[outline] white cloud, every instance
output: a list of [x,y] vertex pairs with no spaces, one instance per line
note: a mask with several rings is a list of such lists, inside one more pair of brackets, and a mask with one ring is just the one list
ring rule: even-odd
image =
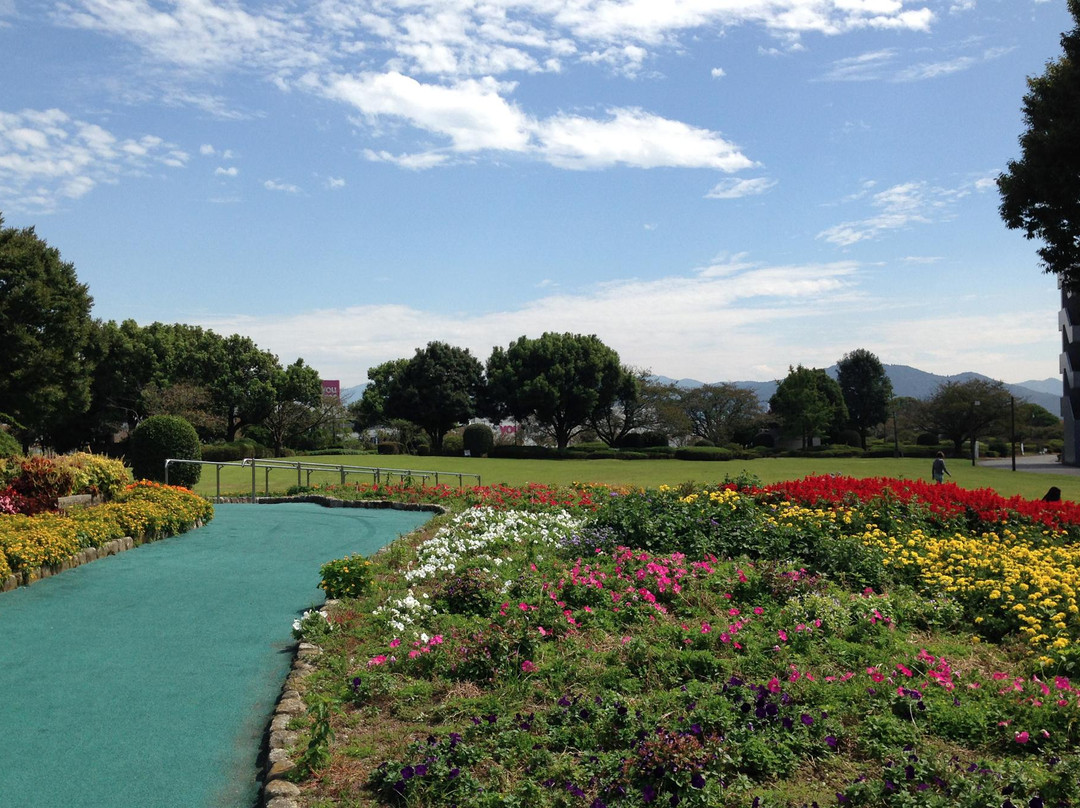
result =
[[194,70],[261,67],[276,73],[314,65],[321,60],[319,39],[312,38],[302,15],[250,13],[235,3],[216,3],[211,0],[178,0],[163,7],[144,0],[72,0],[57,6],[55,16],[59,22],[74,27],[98,31],[126,40],[142,49],[146,58]]
[[144,173],[153,166],[184,167],[190,157],[186,152],[156,136],[147,135],[137,138],[120,138],[99,125],[75,119],[58,109],[44,110],[24,110],[18,113],[0,112],[0,207],[30,212],[48,213],[56,209],[64,200],[77,199],[88,193],[98,184],[117,182],[120,178]]
[[711,69],[710,74],[712,78],[717,79],[722,78],[726,75],[726,71],[722,68],[716,67]]
[[522,151],[527,147],[529,138],[527,117],[499,93],[513,89],[492,79],[466,80],[450,85],[423,83],[397,72],[383,74],[340,75],[328,77],[321,89],[327,96],[348,103],[371,117],[387,116],[403,120],[415,127],[447,137],[455,150],[465,152],[487,149]]
[[346,186],[346,181],[344,178],[328,177],[326,181],[326,187],[331,190],[335,190],[343,188]]
[[218,166],[214,171],[215,176],[237,177],[239,173],[239,169],[235,166],[231,166],[227,168]]
[[216,153],[214,147],[210,144],[202,144],[200,147],[200,154],[204,156],[212,156]]
[[611,118],[603,121],[575,115],[557,115],[535,125],[540,153],[552,164],[563,168],[582,169],[604,168],[619,164],[641,168],[668,167],[707,167],[732,172],[752,167],[755,163],[741,153],[737,147],[714,132],[657,116],[636,108],[615,108],[607,111]]
[[734,178],[725,179],[716,185],[706,194],[706,198],[719,199],[732,199],[765,193],[777,184],[776,180],[762,177],[742,179]]
[[834,61],[832,68],[825,76],[825,80],[838,81],[865,81],[883,78],[885,69],[891,66],[898,52],[894,49],[881,49]]
[[[222,333],[241,332],[286,359],[299,355],[326,376],[343,379],[349,385],[363,382],[368,368],[388,360],[412,355],[415,348],[437,338],[468,349],[481,359],[525,333],[534,337],[547,330],[595,334],[618,351],[624,362],[670,376],[714,381],[782,378],[790,362],[826,367],[856,345],[872,350],[886,362],[911,365],[945,374],[987,367],[1006,379],[1040,378],[1051,372],[1029,356],[1057,356],[1054,306],[1020,319],[1011,314],[922,313],[924,305],[907,305],[910,316],[897,312],[897,301],[870,298],[860,287],[869,271],[854,262],[774,266],[755,264],[740,255],[688,274],[646,280],[624,279],[575,293],[555,292],[550,282],[538,282],[539,297],[516,309],[461,317],[395,304],[317,310],[284,317],[218,316],[194,321]],[[816,335],[812,345],[804,337],[810,330]]]
[[829,228],[818,234],[818,238],[843,247],[851,246],[859,242],[876,238],[887,232],[904,229],[917,224],[928,224],[950,218],[956,201],[971,192],[967,187],[948,189],[931,186],[924,182],[910,182],[897,185],[873,195],[870,199],[871,205],[879,211],[875,214],[860,220],[845,222]]
[[445,164],[449,161],[449,156],[443,153],[431,152],[395,155],[383,150],[379,151],[365,149],[363,153],[366,159],[372,162],[381,162],[390,163],[409,170],[423,170]]
[[302,190],[296,185],[282,182],[278,180],[266,180],[263,184],[265,189],[272,191],[276,191],[294,194],[298,193]]

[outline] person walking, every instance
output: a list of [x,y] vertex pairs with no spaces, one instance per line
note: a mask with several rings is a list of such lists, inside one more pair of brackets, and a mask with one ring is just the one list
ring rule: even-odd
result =
[[936,483],[943,483],[944,475],[952,476],[946,467],[943,452],[939,451],[933,462],[932,469],[932,474],[933,478]]

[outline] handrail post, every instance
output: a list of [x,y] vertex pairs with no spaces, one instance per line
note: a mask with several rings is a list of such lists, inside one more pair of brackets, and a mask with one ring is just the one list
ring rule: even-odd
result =
[[252,467],[251,492],[251,504],[257,504],[257,492],[256,469],[255,457],[250,458]]
[[346,478],[346,473],[343,465],[339,466],[340,476],[340,482],[343,488],[344,487]]
[[170,460],[166,458],[164,468],[164,484],[167,485],[169,484],[169,470]]
[[265,468],[265,475],[264,490],[265,496],[269,496],[269,476],[271,469],[270,465]]
[[297,487],[298,489],[302,487],[301,480],[301,468],[302,464],[299,460],[296,464],[297,474]]
[[219,462],[216,466],[216,501],[220,502],[221,497],[220,484],[220,474],[222,466]]

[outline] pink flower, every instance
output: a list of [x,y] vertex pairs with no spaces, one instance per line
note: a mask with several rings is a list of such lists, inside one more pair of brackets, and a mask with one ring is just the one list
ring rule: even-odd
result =
[[767,690],[772,693],[779,693],[781,690],[781,686],[777,677],[773,677],[766,686]]
[[874,667],[868,667],[867,672],[868,674],[874,682],[878,683],[883,682],[885,678],[884,674],[879,671]]
[[378,655],[371,658],[368,662],[368,666],[372,667],[381,665],[387,662],[388,657],[385,655]]
[[711,631],[711,627],[709,623],[705,622],[701,625],[700,633],[706,634]]
[[912,677],[913,673],[911,669],[908,668],[903,665],[898,663],[896,666],[897,669],[907,677]]
[[394,638],[389,644],[391,648],[396,648],[400,645],[401,641],[400,638]]
[[731,616],[736,616],[740,614],[740,610],[737,608],[733,607],[729,609],[728,614]]
[[754,607],[752,612],[756,615],[761,615],[764,613],[764,609],[761,607]]
[[532,673],[536,671],[537,667],[533,661],[527,660],[521,663],[521,670],[525,673]]
[[436,645],[443,644],[444,640],[442,635],[436,635],[430,639],[430,645]]
[[781,640],[782,641],[786,642],[788,638],[788,636],[785,631],[782,630],[778,630],[778,635]]
[[1018,743],[1023,744],[1028,742],[1030,738],[1029,734],[1026,730],[1015,735],[1015,741]]
[[518,604],[518,608],[523,611],[527,611],[531,607],[526,603],[522,602]]

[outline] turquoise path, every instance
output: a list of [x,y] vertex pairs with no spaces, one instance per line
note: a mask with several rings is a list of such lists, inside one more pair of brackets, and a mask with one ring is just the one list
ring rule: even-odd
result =
[[427,521],[430,513],[323,507],[313,504],[217,505],[215,519],[203,528],[100,560],[0,596],[0,806],[7,808],[250,808],[258,797],[256,760],[263,734],[292,661],[292,620],[323,599],[317,570],[322,563],[355,552],[369,554]]

